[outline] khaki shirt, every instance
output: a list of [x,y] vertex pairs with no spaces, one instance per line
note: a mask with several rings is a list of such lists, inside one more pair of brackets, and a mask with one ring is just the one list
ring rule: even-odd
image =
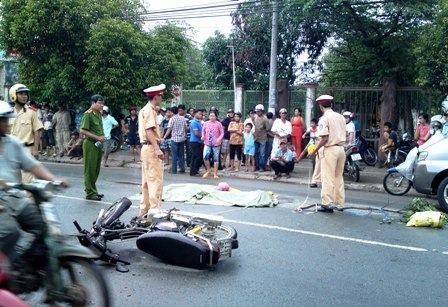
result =
[[318,126],[318,136],[320,137],[324,136],[328,136],[328,142],[324,145],[327,147],[337,145],[344,145],[346,141],[346,125],[345,118],[341,114],[337,113],[330,109],[329,109],[324,112],[322,117],[320,118]]
[[255,141],[266,141],[267,139],[267,135],[268,129],[270,126],[269,121],[265,115],[260,116],[262,117],[256,116],[254,122],[254,126],[255,130],[254,131],[254,135]]
[[53,118],[53,122],[54,126],[57,131],[68,131],[71,123],[71,119],[70,114],[68,111],[58,111],[54,114]]
[[35,133],[43,128],[42,122],[38,119],[37,112],[26,106],[17,113],[14,107],[16,117],[10,119],[10,134],[14,136],[20,140],[24,144],[29,145],[34,144]]
[[142,143],[149,143],[149,140],[147,139],[146,130],[154,128],[153,131],[156,139],[159,143],[162,137],[161,137],[159,125],[157,119],[157,112],[149,101],[140,111],[138,115],[138,131],[141,144]]

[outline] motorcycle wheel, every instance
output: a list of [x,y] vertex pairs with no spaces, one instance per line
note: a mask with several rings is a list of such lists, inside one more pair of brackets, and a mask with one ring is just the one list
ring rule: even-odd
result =
[[64,285],[66,302],[70,306],[94,306],[107,307],[111,306],[111,301],[108,287],[102,274],[93,262],[82,258],[72,257],[60,259],[61,271],[61,281]]
[[358,165],[354,162],[348,162],[348,165],[345,166],[347,171],[346,174],[349,178],[350,178],[355,182],[359,182],[360,178],[360,170]]
[[378,158],[377,153],[372,148],[368,147],[362,154],[362,158],[365,163],[369,166],[375,166],[377,162]]
[[120,143],[117,139],[113,137],[111,140],[110,151],[111,152],[113,153],[117,151],[120,147]]
[[396,173],[387,173],[383,180],[383,186],[387,193],[392,194],[390,195],[400,196],[406,194],[410,189],[412,185],[410,181],[398,172],[394,172]]
[[[208,233],[206,229],[198,233],[200,235],[210,239],[213,241],[218,241],[216,242],[224,241],[230,239],[236,239],[237,237],[237,231],[231,226],[225,225],[221,225],[216,228],[212,234]],[[236,246],[232,245],[232,249],[238,248],[237,244]]]

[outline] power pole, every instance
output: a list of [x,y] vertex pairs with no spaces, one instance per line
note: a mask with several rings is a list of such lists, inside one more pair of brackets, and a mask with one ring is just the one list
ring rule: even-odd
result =
[[277,60],[277,50],[278,16],[278,4],[277,0],[273,0],[272,3],[273,8],[272,9],[272,19],[271,42],[271,46],[270,67],[269,90],[269,106],[268,111],[275,114],[275,110],[277,109],[276,88]]
[[236,112],[240,112],[242,110],[239,110],[237,111],[237,107],[236,102],[237,104],[236,89],[236,82],[235,65],[235,56],[234,47],[233,45],[229,45],[226,47],[231,48],[232,54],[232,61],[233,77],[233,81],[234,99],[234,111]]

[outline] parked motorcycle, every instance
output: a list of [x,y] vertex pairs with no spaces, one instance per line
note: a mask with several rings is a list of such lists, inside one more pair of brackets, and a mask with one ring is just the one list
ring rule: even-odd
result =
[[389,152],[387,156],[386,165],[390,168],[391,168],[400,164],[405,161],[407,156],[409,152],[415,145],[411,137],[408,133],[404,133],[401,139],[394,150]]
[[81,244],[100,253],[98,259],[117,266],[117,270],[124,272],[128,270],[122,266],[130,263],[120,259],[119,255],[113,253],[107,246],[107,241],[137,238],[136,244],[139,249],[171,264],[201,269],[214,267],[220,261],[230,257],[233,249],[238,248],[237,232],[233,227],[223,224],[223,218],[219,216],[185,212],[174,209],[148,214],[143,218],[134,218],[126,225],[118,219],[132,204],[128,198],[122,198],[111,206],[107,211],[101,210],[91,230],[82,229],[76,220],[74,224],[79,232],[78,238]]
[[120,128],[121,127],[117,127],[111,130],[111,142],[110,149],[111,153],[115,152],[120,149],[122,145],[125,141],[123,134]]
[[359,152],[359,150],[357,146],[353,145],[354,146],[349,146],[345,149],[346,159],[344,167],[344,175],[345,175],[357,183],[360,179],[360,169],[358,164],[359,162],[358,161],[362,160],[362,158]]
[[386,192],[390,193],[388,194],[399,196],[404,195],[411,189],[412,185],[412,181],[407,178],[404,175],[400,174],[394,167],[387,170],[387,173],[383,180],[383,186]]
[[363,161],[368,165],[371,166],[375,166],[378,160],[378,158],[377,154],[374,149],[370,146],[366,139],[361,135],[359,135],[356,140],[356,145],[358,148]]
[[46,304],[55,305],[60,303],[72,306],[110,306],[110,300],[108,287],[101,273],[91,261],[99,256],[83,246],[77,246],[68,244],[63,237],[60,226],[61,225],[54,206],[50,201],[53,193],[61,188],[60,183],[37,180],[29,184],[10,184],[8,190],[0,193],[13,193],[21,190],[29,192],[32,196],[36,205],[46,224],[44,236],[44,241],[46,245],[46,251],[45,260],[34,264],[30,261],[26,261],[20,268],[10,272],[6,289],[16,294],[27,294],[27,299],[32,306],[42,303],[42,299]]

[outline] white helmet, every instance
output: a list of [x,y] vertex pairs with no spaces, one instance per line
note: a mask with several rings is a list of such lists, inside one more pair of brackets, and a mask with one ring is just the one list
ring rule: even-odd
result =
[[258,104],[257,106],[256,104],[255,111],[264,111],[264,106],[262,104]]
[[444,116],[442,115],[436,115],[432,117],[431,117],[430,121],[431,123],[435,121],[437,121],[441,123],[442,125],[445,124],[446,121]]
[[346,116],[351,118],[352,117],[352,113],[348,111],[346,111],[341,114],[345,117],[346,117]]
[[108,106],[103,106],[103,109],[102,110],[107,113],[109,113],[109,111],[110,111]]
[[443,113],[446,114],[448,113],[448,97],[447,95],[443,101],[442,100],[441,106]]
[[14,108],[10,106],[10,104],[4,101],[1,101],[0,99],[0,118],[11,118],[15,117]]

